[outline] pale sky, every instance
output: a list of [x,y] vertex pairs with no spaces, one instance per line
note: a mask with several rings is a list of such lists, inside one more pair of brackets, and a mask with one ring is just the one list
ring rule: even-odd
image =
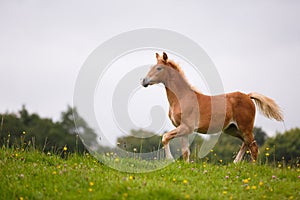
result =
[[[164,1],[88,1],[68,0],[62,1],[56,0],[48,1],[30,0],[26,1],[14,0],[8,1],[0,0],[0,87],[1,91],[0,106],[0,112],[16,112],[24,103],[30,112],[35,112],[44,117],[50,117],[57,120],[68,104],[72,105],[73,94],[76,78],[81,67],[91,52],[103,42],[120,33],[140,28],[158,28],[171,30],[184,35],[198,43],[206,52],[214,63],[221,77],[226,92],[241,91],[246,93],[257,92],[275,99],[284,111],[286,128],[300,127],[300,114],[299,93],[300,81],[299,77],[300,55],[300,1],[295,0],[279,1],[275,0],[263,1],[184,1],[180,0]],[[270,134],[285,130],[283,124],[269,120],[257,114],[256,126],[260,126]],[[149,62],[154,62],[154,55],[149,55]]]

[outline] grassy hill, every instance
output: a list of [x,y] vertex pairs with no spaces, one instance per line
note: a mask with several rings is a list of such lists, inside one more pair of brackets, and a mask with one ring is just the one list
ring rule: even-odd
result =
[[263,164],[253,164],[247,163],[222,165],[222,163],[216,164],[211,164],[203,162],[195,163],[184,163],[181,161],[177,161],[160,170],[147,173],[124,173],[110,168],[100,163],[93,157],[88,154],[82,155],[71,154],[63,159],[56,155],[42,153],[34,150],[14,149],[10,149],[2,148],[0,152],[0,189],[1,199],[119,199],[229,199],[300,199],[300,166],[279,166],[273,167]]

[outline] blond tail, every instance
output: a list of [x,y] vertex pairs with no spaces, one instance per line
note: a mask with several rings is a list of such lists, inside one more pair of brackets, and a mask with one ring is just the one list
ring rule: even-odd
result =
[[283,121],[283,116],[282,112],[280,108],[275,102],[275,101],[263,95],[256,93],[251,93],[247,95],[254,100],[260,111],[263,115],[269,118],[272,118],[278,121]]

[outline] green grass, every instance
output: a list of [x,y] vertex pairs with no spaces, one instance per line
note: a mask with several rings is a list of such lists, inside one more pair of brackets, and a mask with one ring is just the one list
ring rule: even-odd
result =
[[[147,173],[127,173],[114,170],[99,162],[93,157],[89,155],[82,156],[73,154],[64,159],[52,154],[45,154],[35,150],[21,150],[2,148],[0,151],[0,189],[1,199],[119,199],[232,199],[300,199],[300,167],[273,167],[265,165],[245,163],[235,164],[211,164],[203,162],[195,163],[184,163],[181,161],[177,161],[160,170]],[[122,161],[119,160],[116,165]]]

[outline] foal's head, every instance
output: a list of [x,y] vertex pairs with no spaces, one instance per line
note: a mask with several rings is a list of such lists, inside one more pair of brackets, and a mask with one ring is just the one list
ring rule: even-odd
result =
[[157,52],[156,54],[157,64],[154,65],[150,70],[147,75],[142,81],[142,85],[145,87],[148,87],[146,86],[151,85],[159,83],[164,83],[165,85],[166,80],[167,80],[174,69],[177,71],[179,71],[179,69],[174,64],[172,61],[168,61],[168,57],[166,53],[164,51],[162,56],[160,56]]

